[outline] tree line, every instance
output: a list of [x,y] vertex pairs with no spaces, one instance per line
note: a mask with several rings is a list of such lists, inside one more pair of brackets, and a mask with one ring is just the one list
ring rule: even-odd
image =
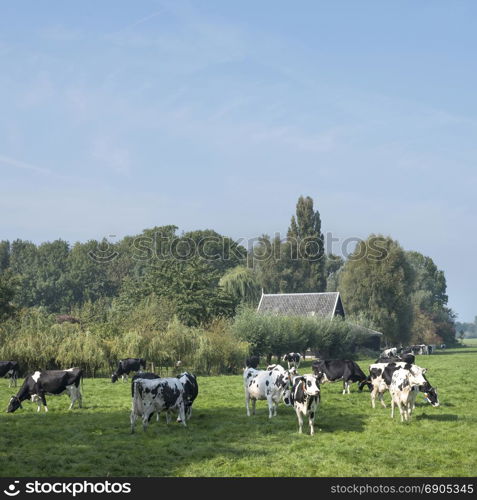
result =
[[[268,343],[271,337],[264,334],[259,350],[252,337],[273,324],[278,333],[279,324],[270,320],[267,327],[248,316],[252,339],[233,324],[243,324],[243,310],[256,309],[261,293],[289,293],[337,291],[341,293],[348,325],[361,325],[383,332],[386,344],[455,342],[455,313],[447,306],[446,279],[431,258],[415,251],[407,251],[389,236],[374,234],[357,244],[353,253],[345,258],[325,252],[321,217],[311,198],[301,196],[298,201],[285,238],[262,235],[251,249],[212,230],[198,230],[179,234],[177,227],[172,225],[150,228],[137,235],[128,236],[115,243],[92,240],[71,245],[62,239],[38,244],[22,240],[0,241],[0,334],[11,343],[25,332],[28,348],[32,346],[31,334],[45,330],[25,318],[41,318],[51,331],[59,334],[57,342],[75,343],[73,332],[89,332],[99,344],[90,344],[91,352],[101,352],[101,367],[112,357],[133,355],[131,347],[121,351],[119,338],[128,345],[149,346],[158,331],[165,339],[170,324],[177,330],[181,324],[195,339],[213,337],[219,323],[242,349],[257,349],[267,355],[274,351]],[[62,314],[78,319],[79,324],[58,325],[56,317]],[[296,322],[288,325],[298,330],[295,336],[299,340],[304,325]],[[312,338],[316,345],[326,345],[316,332]],[[142,337],[129,344],[123,338],[134,338],[135,332]],[[295,340],[289,339],[283,345],[294,346]],[[156,344],[164,348],[164,342],[155,339]],[[192,351],[202,352],[196,344]]]

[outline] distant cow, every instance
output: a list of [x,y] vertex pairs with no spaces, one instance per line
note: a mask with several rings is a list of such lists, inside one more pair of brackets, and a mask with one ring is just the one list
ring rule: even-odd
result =
[[363,386],[366,385],[371,388],[371,384],[368,383],[367,377],[356,362],[349,360],[315,360],[312,364],[312,369],[315,374],[321,373],[321,383],[343,380],[343,394],[350,393],[350,385],[354,382],[361,382],[359,389],[361,391]]
[[426,369],[422,369],[422,371],[400,369],[402,370],[397,370],[393,373],[391,382],[389,386],[389,390],[391,394],[391,418],[394,418],[394,409],[395,405],[398,406],[401,417],[401,422],[410,420],[415,404],[415,400],[420,387],[424,386],[427,382],[424,376]]
[[259,365],[260,361],[260,357],[258,356],[249,356],[251,357],[247,358],[245,364],[247,369],[248,368],[252,368],[257,369]]
[[38,403],[38,413],[43,403],[46,413],[48,410],[45,394],[58,395],[66,392],[70,397],[71,403],[69,409],[73,408],[75,402],[78,401],[78,405],[81,409],[82,403],[82,397],[79,385],[84,373],[81,368],[71,368],[66,370],[55,370],[37,371],[25,378],[24,382],[16,396],[12,396],[8,404],[7,412],[13,412],[22,407],[21,402],[30,398]]
[[137,417],[142,416],[143,430],[146,431],[149,420],[154,412],[166,411],[166,418],[169,422],[169,412],[176,409],[179,413],[179,417],[183,426],[186,426],[186,415],[185,396],[183,384],[178,378],[145,379],[139,378],[133,382],[133,403],[130,417],[131,427],[131,433],[135,432],[135,424]]
[[384,363],[399,362],[403,361],[404,362],[413,364],[415,361],[415,357],[413,354],[403,353],[403,354],[395,356],[385,357],[381,357],[376,360],[375,363]]
[[397,348],[395,347],[391,348],[389,348],[384,350],[381,354],[381,357],[385,357],[396,356],[397,354]]
[[19,375],[19,365],[17,361],[0,361],[0,377],[9,376],[9,387],[13,386],[17,387],[17,379]]
[[291,352],[284,355],[282,359],[287,362],[288,366],[288,370],[289,369],[293,366],[297,368],[298,370],[302,354],[298,353]]
[[440,344],[440,349],[445,349],[446,348],[446,344],[444,343],[442,344]]
[[121,375],[123,382],[127,380],[127,377],[130,372],[139,372],[142,368],[146,369],[146,362],[144,358],[126,358],[119,361],[117,370],[112,374],[111,379],[112,383],[115,383],[118,379]]
[[306,374],[306,375],[294,377],[292,391],[292,402],[298,419],[299,427],[299,433],[302,434],[303,420],[303,416],[307,416],[310,429],[310,435],[314,435],[314,423],[317,407],[320,401],[320,395],[319,376],[312,374]]
[[281,365],[273,365],[266,370],[257,370],[253,368],[249,368],[245,369],[243,374],[246,409],[247,416],[250,416],[249,402],[252,401],[252,414],[255,414],[256,400],[267,400],[269,411],[269,419],[276,415],[279,401],[283,398],[286,390],[290,390],[289,383],[290,385],[291,377],[296,371],[295,367],[289,370],[285,370]]

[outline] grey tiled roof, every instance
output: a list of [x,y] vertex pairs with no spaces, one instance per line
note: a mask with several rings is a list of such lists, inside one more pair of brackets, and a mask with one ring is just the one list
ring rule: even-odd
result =
[[337,314],[344,313],[339,292],[327,292],[325,293],[302,293],[280,294],[263,294],[260,302],[257,311],[263,313],[269,313],[279,315],[316,316],[328,318],[332,318]]

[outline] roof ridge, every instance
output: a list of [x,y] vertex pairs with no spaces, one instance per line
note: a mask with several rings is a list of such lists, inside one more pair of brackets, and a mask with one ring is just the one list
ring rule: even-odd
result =
[[299,293],[288,293],[268,294],[263,294],[263,296],[276,296],[295,295],[302,295],[300,296],[309,295],[329,295],[340,294],[340,292],[301,292]]

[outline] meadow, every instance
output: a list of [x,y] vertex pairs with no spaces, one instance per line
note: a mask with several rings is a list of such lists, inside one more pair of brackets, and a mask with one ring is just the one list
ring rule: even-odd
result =
[[[434,409],[419,395],[411,423],[401,424],[398,412],[391,421],[388,392],[385,397],[388,408],[371,408],[368,389],[359,394],[354,383],[350,395],[341,395],[342,383],[322,385],[322,402],[317,413],[314,436],[298,433],[297,419],[293,409],[280,404],[277,417],[269,421],[266,402],[258,401],[256,416],[246,417],[241,375],[198,377],[199,395],[194,404],[192,417],[186,429],[175,422],[167,425],[163,416],[158,424],[153,418],[145,434],[138,421],[135,435],[130,435],[129,416],[131,400],[129,382],[112,384],[108,378],[84,379],[84,408],[68,411],[68,396],[47,396],[49,412],[37,414],[36,405],[27,401],[15,414],[0,413],[0,475],[11,476],[178,476],[231,477],[284,476],[306,477],[323,476],[354,476],[363,477],[410,476],[433,477],[477,476],[477,403],[474,383],[477,364],[477,343],[472,341],[464,348],[444,350],[430,356],[418,356],[416,363],[427,368],[429,381],[438,388],[441,405]],[[0,379],[0,403],[5,410],[9,399],[18,389],[8,387],[8,379]],[[300,373],[310,372],[310,360],[300,366]],[[365,373],[372,359],[358,360]]]

